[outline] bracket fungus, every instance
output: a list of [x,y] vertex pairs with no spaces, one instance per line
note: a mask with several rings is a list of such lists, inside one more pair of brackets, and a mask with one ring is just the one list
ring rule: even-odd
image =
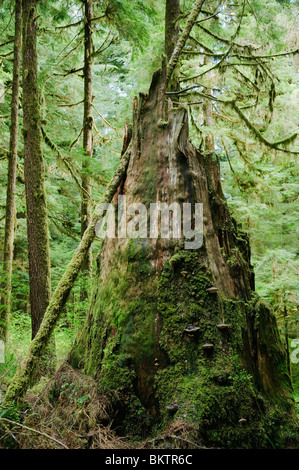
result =
[[218,288],[213,286],[209,287],[211,288],[207,288],[207,292],[212,293],[216,293],[218,292]]
[[198,337],[197,336],[198,331],[199,333],[200,327],[193,325],[189,325],[185,328],[183,337],[186,341],[190,342],[196,337],[194,336]]
[[166,406],[166,408],[169,412],[176,413],[174,412],[178,411],[179,408],[177,407],[179,406],[174,403],[170,403],[172,404]]
[[225,323],[220,323],[216,325],[219,330],[228,330],[230,327],[230,325]]
[[188,334],[188,335],[192,335],[200,330],[201,329],[197,326],[193,325],[189,325],[185,328],[184,332]]

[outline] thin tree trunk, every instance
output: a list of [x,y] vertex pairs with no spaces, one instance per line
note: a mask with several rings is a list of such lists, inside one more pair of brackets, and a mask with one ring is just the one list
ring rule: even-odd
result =
[[287,362],[287,366],[290,377],[291,375],[290,354],[289,349],[289,331],[288,314],[286,304],[284,300],[283,312],[285,331],[285,342],[286,348]]
[[[93,0],[85,0],[85,4],[84,53],[84,106],[83,129],[83,141],[84,155],[82,167],[82,189],[83,187],[81,205],[81,236],[82,238],[91,220],[91,188],[90,165],[90,160],[93,154],[93,127],[92,104],[93,99],[92,92],[92,53],[93,49],[92,36],[92,22],[91,20],[93,16]],[[89,250],[83,264],[82,269],[87,271],[90,276],[92,272],[92,253],[90,248]]]
[[24,168],[27,214],[27,228],[28,244],[30,291],[30,296],[32,327],[32,339],[36,335],[50,300],[51,291],[50,272],[50,257],[46,199],[45,184],[45,174],[42,144],[42,137],[40,119],[40,110],[37,71],[37,52],[36,48],[37,32],[37,0],[23,0],[23,122],[24,144]]
[[[165,23],[165,50],[167,61],[168,63],[170,60],[173,52],[179,38],[180,32],[180,22],[177,20],[181,12],[180,7],[180,0],[166,0]],[[171,79],[168,84],[168,91],[177,91],[179,88],[179,83],[177,75],[174,70]]]
[[169,61],[176,45],[179,37],[180,31],[179,23],[177,20],[181,12],[180,9],[180,0],[166,0],[165,26],[165,50],[167,61]]
[[[203,104],[204,126],[209,127],[213,126],[214,124],[213,112],[212,103],[211,99],[207,98],[204,98],[203,103]],[[210,133],[206,136],[205,141],[205,150],[207,153],[211,153],[215,152],[215,147],[213,135]],[[204,64],[207,65],[209,61],[206,55],[204,58]],[[211,95],[211,91],[212,90],[208,89],[206,91],[206,95]]]
[[197,0],[190,14],[187,19],[184,29],[179,38],[174,48],[171,56],[168,62],[167,77],[167,81],[169,81],[176,66],[183,48],[185,45],[191,31],[200,12],[205,0]]
[[19,85],[20,79],[21,36],[22,6],[22,0],[15,0],[15,25],[14,48],[13,76],[12,89],[11,112],[10,141],[10,149],[8,157],[8,175],[6,205],[6,216],[4,242],[3,273],[4,282],[1,286],[0,329],[0,339],[7,343],[8,337],[9,320],[11,304],[11,292],[12,270],[14,235],[16,214],[15,205],[15,192],[17,164],[18,132]]
[[[23,364],[20,364],[19,368],[10,385],[4,400],[5,405],[15,402],[26,393],[32,379],[36,373],[40,358],[43,354],[51,338],[51,335],[59,318],[61,312],[68,298],[70,292],[73,287],[87,253],[95,237],[95,228],[97,223],[101,218],[104,212],[99,210],[95,214],[70,262],[55,291],[52,296],[41,326],[37,334],[30,344],[29,350]],[[123,156],[118,168],[106,191],[102,201],[104,203],[110,203],[116,191],[124,178],[128,165],[130,157],[129,147]]]

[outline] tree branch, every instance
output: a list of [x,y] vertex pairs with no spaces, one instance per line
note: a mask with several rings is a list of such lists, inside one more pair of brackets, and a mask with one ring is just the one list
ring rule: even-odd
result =
[[77,25],[82,24],[83,20],[82,18],[81,20],[77,21],[77,22],[66,25],[60,26],[56,26],[55,29],[64,29],[69,28],[75,26],[79,26]]
[[10,39],[12,40],[9,40],[1,44],[0,43],[0,47],[2,47],[15,41],[13,40],[15,39]]
[[239,116],[246,124],[247,126],[258,139],[262,143],[269,147],[286,153],[299,154],[299,152],[290,150],[283,148],[277,146],[281,145],[285,145],[289,144],[294,141],[298,134],[296,133],[290,136],[275,142],[271,142],[267,140],[253,124],[249,120],[246,116],[236,104],[235,101],[229,101],[225,103],[232,105],[231,106]]
[[57,153],[57,155],[59,158],[64,164],[70,173],[80,190],[86,194],[89,199],[90,199],[90,195],[82,186],[79,180],[75,174],[72,167],[71,163],[62,155],[60,151],[56,145],[49,137],[43,128],[42,126],[41,128],[42,132],[45,142],[53,151]]
[[[31,341],[27,355],[22,364],[20,364],[17,372],[11,382],[4,399],[4,406],[10,406],[26,393],[27,389],[39,363],[39,359],[42,355],[49,342],[52,333],[55,327],[72,288],[80,271],[81,266],[92,243],[95,237],[95,228],[98,222],[103,217],[104,207],[99,205],[95,211],[94,215],[90,223],[83,236],[81,241],[65,271],[55,291],[52,296],[39,330],[34,339]],[[130,159],[130,146],[121,159],[119,166],[106,190],[101,202],[110,204],[117,189],[121,183],[125,175]]]
[[64,104],[59,104],[58,107],[74,107],[79,105],[80,104],[84,103],[84,100],[82,100],[76,103],[69,104],[63,103]]
[[179,38],[169,61],[167,69],[167,82],[171,77],[173,72],[183,48],[185,45],[191,31],[192,27],[193,27],[198,15],[200,12],[205,0],[197,0],[187,20],[183,31]]

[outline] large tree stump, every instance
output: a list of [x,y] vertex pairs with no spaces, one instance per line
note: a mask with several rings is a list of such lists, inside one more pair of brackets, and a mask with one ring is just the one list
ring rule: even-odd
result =
[[[280,445],[279,423],[286,423],[293,417],[292,391],[286,365],[286,355],[279,337],[275,319],[267,305],[254,294],[254,276],[250,260],[250,250],[247,236],[238,230],[235,222],[230,215],[220,184],[219,163],[216,155],[202,155],[188,140],[188,111],[181,105],[174,107],[165,95],[165,69],[154,74],[149,93],[134,100],[132,147],[127,175],[114,198],[115,205],[119,195],[126,195],[127,204],[142,202],[149,209],[153,202],[203,203],[203,246],[195,250],[184,249],[184,240],[114,238],[105,240],[98,261],[98,270],[92,305],[84,327],[77,339],[69,360],[73,367],[80,368],[97,379],[100,392],[111,397],[115,413],[114,425],[122,434],[146,437],[155,424],[166,428],[176,419],[190,427],[199,444],[221,447],[268,447],[270,441]],[[270,415],[276,419],[275,429],[271,427]]]

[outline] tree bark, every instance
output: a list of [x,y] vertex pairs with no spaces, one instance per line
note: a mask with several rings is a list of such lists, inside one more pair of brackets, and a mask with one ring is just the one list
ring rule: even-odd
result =
[[182,106],[175,108],[168,99],[166,120],[164,113],[166,70],[161,70],[154,75],[148,95],[141,94],[133,103],[133,124],[132,153],[126,176],[113,200],[115,206],[120,195],[126,196],[127,207],[132,203],[143,203],[149,211],[153,202],[203,204],[203,245],[197,249],[186,249],[184,235],[180,238],[106,238],[98,260],[97,287],[89,314],[70,355],[69,363],[97,379],[99,392],[110,398],[111,413],[114,418],[113,425],[121,435],[146,438],[155,425],[165,430],[174,423],[181,423],[182,432],[190,431],[189,438],[197,445],[220,447],[266,447],[269,443],[264,435],[272,432],[272,412],[281,424],[285,416],[275,411],[274,404],[294,417],[290,379],[286,369],[286,358],[273,313],[254,293],[254,278],[250,261],[250,249],[247,236],[238,230],[229,212],[221,187],[218,161],[211,154],[204,156],[190,143],[188,136],[188,111]]
[[[181,12],[180,7],[180,0],[166,0],[165,23],[165,51],[168,64],[170,60],[180,35],[180,23],[178,19]],[[168,91],[177,91],[179,88],[178,72],[175,69],[172,74],[171,81],[170,79],[167,87]]]
[[[93,50],[92,33],[93,0],[85,0],[85,15],[84,38],[84,106],[83,129],[83,144],[84,154],[82,166],[82,187],[83,189],[81,199],[81,236],[82,238],[91,220],[91,188],[90,165],[90,160],[93,154],[93,121],[92,104],[93,100],[92,91],[92,54]],[[90,248],[82,267],[83,270],[88,272],[88,275],[91,276],[92,270],[92,252]]]
[[3,270],[3,275],[4,281],[1,287],[0,326],[0,339],[7,343],[8,337],[9,321],[11,301],[10,299],[11,295],[12,267],[13,257],[14,237],[16,213],[15,206],[15,195],[17,162],[18,134],[19,85],[20,79],[21,36],[22,6],[22,0],[15,0],[15,25],[14,48],[13,74],[12,89],[11,112],[10,141],[10,148],[8,158],[8,176],[6,202],[6,213],[4,243]]
[[180,7],[180,0],[166,0],[165,28],[165,50],[167,61],[169,61],[171,57],[178,40],[179,39],[180,29],[178,18],[181,12]]
[[168,62],[167,77],[167,81],[169,82],[175,68],[177,64],[181,53],[189,37],[191,31],[200,12],[205,0],[197,0],[195,3],[191,12],[187,19],[184,29],[179,38],[174,48],[171,56]]
[[49,237],[48,231],[44,160],[43,156],[39,98],[37,67],[36,37],[37,33],[37,0],[23,0],[23,113],[24,159],[25,190],[26,194],[28,251],[29,261],[30,296],[32,328],[32,339],[36,335],[50,300],[51,291]]
[[[211,99],[205,98],[204,97],[203,104],[204,126],[206,127],[210,127],[214,125],[213,108]],[[211,153],[215,152],[215,145],[213,136],[210,132],[205,138],[205,144],[204,148],[207,153]],[[209,62],[209,61],[206,55],[204,58],[204,63],[206,66]],[[211,95],[211,91],[209,88],[205,90],[207,95]]]

